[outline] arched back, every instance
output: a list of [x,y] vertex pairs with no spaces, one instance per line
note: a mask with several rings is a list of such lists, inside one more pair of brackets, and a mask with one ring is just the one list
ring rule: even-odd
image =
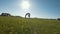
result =
[[29,19],[30,17],[30,13],[26,13],[25,18],[28,18],[26,17],[27,15]]

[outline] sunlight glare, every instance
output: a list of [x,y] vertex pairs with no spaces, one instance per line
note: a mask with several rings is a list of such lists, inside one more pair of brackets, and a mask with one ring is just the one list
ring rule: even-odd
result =
[[22,9],[26,9],[24,10],[29,9],[30,5],[28,1],[23,1],[21,5]]

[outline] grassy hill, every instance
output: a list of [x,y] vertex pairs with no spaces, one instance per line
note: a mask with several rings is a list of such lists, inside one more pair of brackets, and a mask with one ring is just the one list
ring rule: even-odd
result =
[[17,17],[10,17],[4,16],[0,16],[0,34],[60,34],[60,21],[58,20],[52,20],[44,19],[40,19],[34,18],[28,19]]

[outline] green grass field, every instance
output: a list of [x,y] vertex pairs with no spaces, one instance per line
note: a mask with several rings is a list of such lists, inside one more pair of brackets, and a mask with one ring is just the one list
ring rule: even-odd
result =
[[10,17],[4,16],[0,16],[0,34],[60,34],[60,21],[58,20],[52,20],[44,19],[40,19],[34,18],[28,19],[17,17]]

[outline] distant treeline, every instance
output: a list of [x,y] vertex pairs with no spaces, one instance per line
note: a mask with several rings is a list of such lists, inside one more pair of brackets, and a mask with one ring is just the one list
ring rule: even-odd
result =
[[1,13],[0,17],[1,16],[7,16],[16,17],[20,17],[23,18],[20,16],[14,16],[9,13]]
[[[1,13],[0,17],[1,16],[6,16],[17,17],[22,17],[20,16],[14,16],[9,13]],[[58,20],[60,20],[60,18],[55,19]],[[49,19],[52,20],[56,20],[54,19]],[[39,19],[38,17],[37,19]]]
[[1,13],[0,17],[1,16],[11,16],[11,14],[7,13]]

